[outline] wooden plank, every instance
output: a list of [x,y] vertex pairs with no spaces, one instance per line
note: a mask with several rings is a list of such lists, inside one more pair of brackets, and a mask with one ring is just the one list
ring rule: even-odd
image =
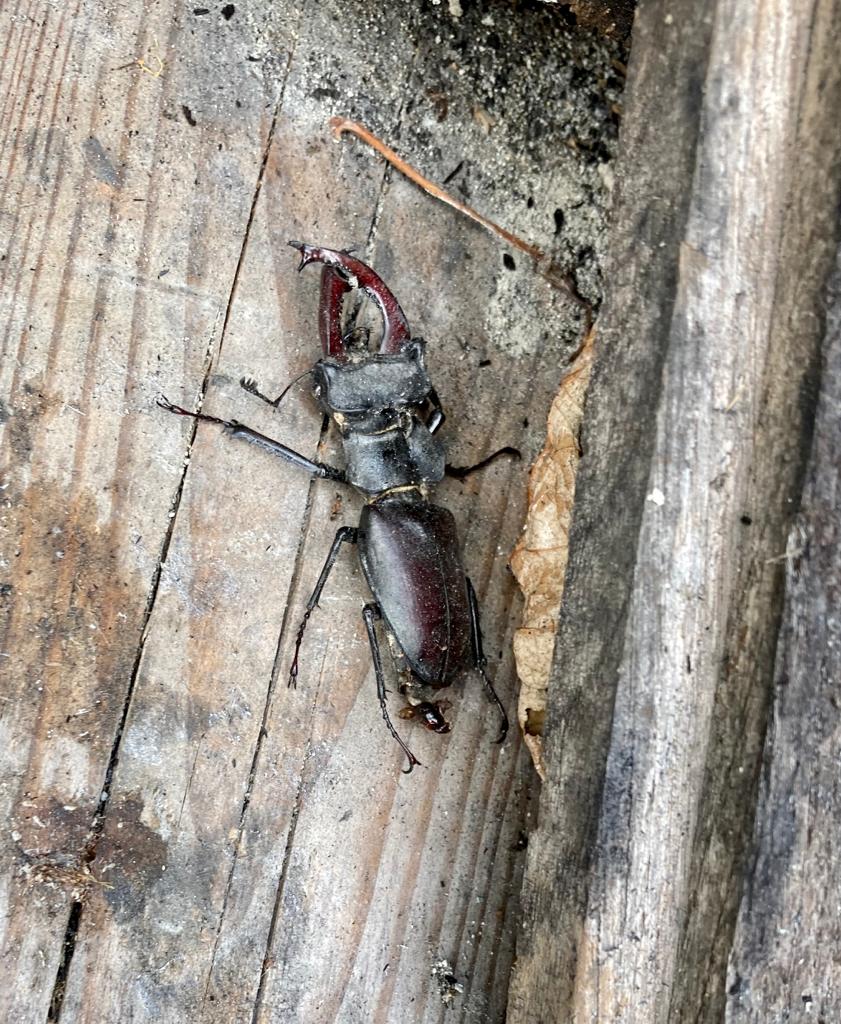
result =
[[[837,3],[743,5],[727,1],[708,5],[640,3],[626,100],[625,143],[616,174],[620,186],[605,312],[598,325],[597,358],[588,406],[547,732],[548,783],[541,795],[539,828],[530,841],[524,891],[524,920],[509,1006],[508,1021],[715,1021],[724,1015],[726,969],[751,834],[773,669],[786,542],[798,500],[811,423],[823,290],[838,235],[839,144],[834,118],[841,84],[829,41],[839,13]],[[767,1004],[755,1019],[769,1020]]]
[[772,719],[768,729],[754,840],[756,851],[740,908],[728,972],[727,1021],[735,1022],[808,1019],[830,1021],[841,1017],[841,980],[837,956],[839,919],[836,896],[841,869],[836,838],[839,809],[837,754],[839,747],[838,682],[841,678],[841,642],[837,604],[841,574],[841,548],[838,537],[840,484],[838,451],[841,443],[841,262],[837,261],[829,299],[817,416],[803,500],[789,536],[786,559],[787,593],[776,663]]
[[[347,496],[334,523],[335,492],[203,426],[197,431],[154,407],[156,393],[238,417],[305,450],[334,454],[309,400],[293,396],[276,418],[238,388],[245,372],[278,389],[316,356],[317,273],[296,277],[288,237],[359,246],[393,285],[417,330],[429,337],[431,368],[450,415],[451,457],[464,464],[507,442],[535,452],[550,399],[578,335],[577,310],[475,227],[387,175],[369,151],[328,140],[327,119],[337,111],[361,117],[440,179],[462,166],[452,187],[577,268],[581,290],[598,295],[613,114],[619,83],[609,64],[616,50],[544,13],[378,9],[359,3],[235,5],[231,13],[163,5],[109,17],[82,8],[64,22],[15,20],[4,72],[20,80],[18,117],[46,136],[30,153],[16,135],[5,149],[21,231],[6,269],[19,282],[8,330],[22,358],[7,363],[7,463],[14,485],[14,602],[3,642],[17,686],[9,725],[10,786],[6,958],[16,981],[0,997],[10,1020],[105,1020],[441,1020],[449,1011],[432,968],[444,962],[464,991],[451,990],[462,1018],[496,1020],[505,1004],[532,770],[513,739],[501,750],[491,743],[496,727],[475,679],[457,688],[451,738],[410,734],[427,771],[403,779],[399,753],[379,721],[360,610],[365,590],[351,559],[342,559],[307,634],[299,692],[283,686],[296,622],[338,522],[352,522],[359,502]],[[523,513],[525,467],[502,464],[440,493],[456,514],[480,597],[493,670],[511,707],[514,675],[509,654],[516,591],[503,566]],[[66,60],[42,91],[27,46]]]
[[[438,958],[448,959],[464,987],[464,1012],[492,1018],[504,1004],[511,945],[510,904],[516,884],[529,769],[514,742],[499,752],[478,686],[460,688],[452,740],[414,733],[412,741],[428,770],[403,780],[399,752],[379,723],[360,610],[364,592],[357,573],[341,562],[307,635],[300,691],[288,693],[283,684],[298,617],[336,527],[328,515],[336,493],[202,429],[198,435],[128,720],[99,859],[112,888],[90,893],[68,978],[65,1013],[80,1021],[151,1015],[160,1020],[304,1019],[438,1020],[446,1010],[430,968]],[[328,143],[325,128],[338,91],[348,113],[377,117],[373,127],[396,136],[406,95],[418,95],[441,59],[431,42],[389,83],[393,52],[412,54],[430,26],[348,3],[309,9],[303,20],[219,358],[212,368],[207,408],[233,413],[309,452],[318,443],[318,421],[300,398],[275,419],[234,387],[243,371],[277,387],[313,360],[318,275],[296,278],[286,239],[302,235],[337,245],[373,237],[370,254],[431,344],[430,362],[448,409],[468,408],[452,455],[461,463],[523,435],[532,449],[559,376],[558,360],[576,344],[569,307],[526,267],[508,271],[493,241],[397,182],[381,201],[382,168],[367,152]],[[503,568],[523,507],[522,471],[501,465],[476,482],[443,493],[458,515],[482,597],[495,666],[510,637],[513,585]],[[501,171],[519,175],[518,228],[540,214],[544,232],[555,230],[554,197],[603,187],[595,162],[578,184],[563,177],[579,163],[571,153],[550,176],[476,122],[469,133],[445,124],[429,148],[444,169],[469,156],[475,188],[509,197],[511,187],[494,184]],[[471,117],[469,91],[447,81],[460,126]],[[511,668],[508,655],[495,671],[510,694]],[[545,194],[527,205],[528,173]],[[358,502],[345,498],[341,521],[352,521]],[[390,45],[371,55],[364,42],[383,37]],[[372,105],[366,95],[372,77],[384,84]],[[456,26],[461,41],[480,25],[477,11],[473,26]],[[598,225],[600,211],[586,210],[575,216]]]
[[32,2],[5,5],[1,17],[6,58],[0,68],[4,106],[2,150],[2,308],[3,549],[2,860],[2,957],[6,980],[0,992],[0,1017],[21,1022],[45,1020],[61,963],[68,920],[93,883],[86,873],[95,847],[124,709],[130,696],[141,638],[170,527],[169,512],[182,476],[183,444],[152,404],[163,383],[183,379],[193,391],[201,385],[208,351],[217,343],[261,164],[277,82],[245,60],[258,46],[241,22],[226,24],[215,15],[208,26],[173,3],[105,8]]

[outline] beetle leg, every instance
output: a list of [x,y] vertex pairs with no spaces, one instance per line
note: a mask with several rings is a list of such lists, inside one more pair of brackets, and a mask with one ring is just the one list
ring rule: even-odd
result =
[[471,639],[475,666],[479,673],[490,698],[497,706],[501,715],[500,731],[496,743],[502,743],[506,737],[509,726],[509,720],[505,709],[492,684],[486,673],[487,660],[483,650],[481,630],[477,597],[471,581],[467,577],[467,584],[471,623]]
[[299,654],[306,626],[312,612],[317,605],[326,582],[338,556],[342,543],[357,543],[357,528],[344,526],[340,528],[336,533],[329,552],[314,589],[307,603],[304,615],[300,624],[296,637],[294,654],[288,677],[288,686],[294,688],[297,681]]
[[275,399],[272,399],[260,391],[257,381],[250,377],[244,377],[240,378],[240,386],[247,392],[260,399],[277,410],[281,402],[291,388],[305,378],[313,373],[312,367],[298,375],[289,382]]
[[234,437],[246,440],[321,478],[330,479],[342,483],[346,482],[344,471],[324,463],[312,460],[277,441],[234,420],[225,420],[207,414],[189,411],[168,401],[162,396],[156,400],[159,407],[176,414],[191,417],[197,420],[219,424]]
[[481,461],[471,466],[463,467],[454,466],[448,463],[445,467],[445,475],[458,479],[463,479],[475,472],[486,467],[502,455],[507,455],[518,460],[522,457],[519,449],[511,446],[506,446],[499,449]]
[[277,402],[264,394],[259,390],[259,386],[256,380],[250,377],[243,376],[240,380],[240,386],[247,392],[265,402],[265,403],[274,407]]
[[409,763],[408,768],[403,770],[404,774],[410,773],[415,766],[422,766],[420,762],[411,751],[396,731],[391,721],[387,711],[385,680],[379,646],[375,628],[375,620],[382,618],[381,611],[378,605],[374,603],[364,605],[363,615],[369,639],[377,684],[378,699],[384,720],[391,734],[398,743],[406,755]]

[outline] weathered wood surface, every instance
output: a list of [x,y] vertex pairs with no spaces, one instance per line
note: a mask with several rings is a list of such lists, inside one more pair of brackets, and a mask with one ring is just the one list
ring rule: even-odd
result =
[[841,874],[838,828],[841,811],[838,776],[838,756],[841,745],[838,709],[841,683],[841,619],[837,610],[841,585],[841,459],[841,262],[838,258],[829,303],[820,392],[812,451],[800,511],[790,532],[786,558],[787,592],[776,662],[774,695],[755,830],[756,853],[739,913],[729,967],[727,1020],[734,1023],[808,1019],[830,1023],[841,1018],[841,968],[838,961],[839,933],[838,885]]
[[[546,739],[549,780],[540,797],[539,827],[529,843],[522,928],[509,1005],[509,1023],[719,1021],[725,1015],[727,969],[754,823],[757,787],[771,696],[787,545],[798,504],[812,421],[826,282],[838,235],[839,155],[837,116],[841,86],[835,51],[838,3],[642,2],[637,12],[618,172],[617,218],[607,270],[609,282],[588,403]],[[831,842],[830,808],[816,821],[810,807],[825,777],[817,763],[791,778],[797,727],[791,717],[780,760],[772,753],[771,788],[759,814],[760,860],[746,901],[732,968],[740,977],[728,1004],[732,1020],[819,1019],[794,997],[801,983],[828,1008],[823,1020],[839,1019],[834,978],[837,870],[806,855],[810,824],[827,828],[813,843]],[[773,861],[775,823],[785,807],[792,861]],[[810,679],[811,701],[828,701],[833,658],[825,652],[825,689]],[[818,942],[786,917],[811,906]],[[831,759],[833,713],[826,708],[820,750]],[[783,870],[800,864],[803,874],[774,896]],[[800,667],[805,709],[808,667],[821,661],[817,651]],[[769,933],[775,928],[796,930],[787,942]],[[807,642],[832,639],[827,625]],[[785,802],[791,781],[798,807]]]
[[[358,144],[333,144],[325,126],[335,112],[359,117],[439,179],[461,168],[452,188],[579,268],[579,287],[595,295],[605,216],[601,162],[609,156],[611,52],[588,36],[570,34],[550,11],[520,17],[505,3],[455,18],[447,9],[389,10],[364,2],[238,5],[53,5],[32,0],[2,9],[2,235],[3,591],[2,966],[0,1017],[27,1021],[438,1021],[449,1014],[430,969],[443,957],[465,989],[454,1003],[460,1020],[498,1020],[504,1011],[531,770],[515,737],[500,750],[479,684],[459,686],[448,740],[414,730],[411,743],[427,768],[404,779],[399,751],[381,726],[360,612],[366,593],[351,558],[341,559],[306,637],[298,692],[283,684],[296,623],[338,524],[353,521],[355,499],[336,509],[336,489],[155,407],[156,393],[243,420],[307,452],[329,449],[311,402],[294,395],[278,418],[237,387],[244,373],[275,389],[315,359],[318,274],[296,276],[289,237],[360,246],[401,298],[412,323],[430,342],[430,368],[449,413],[452,460],[464,464],[507,442],[533,455],[551,398],[578,337],[577,310],[526,266],[505,265],[496,241],[392,177]],[[480,478],[442,488],[441,497],[454,510],[480,597],[493,673],[513,707],[510,643],[518,606],[505,562],[522,520],[526,467],[498,464]]]
[[[113,893],[100,863],[91,869],[101,883],[91,887],[83,871],[96,844],[123,717],[136,689],[140,641],[154,599],[184,452],[183,442],[155,412],[154,395],[175,380],[200,383],[208,355],[218,342],[274,107],[272,92],[246,71],[242,41],[234,69],[225,66],[230,41],[196,38],[167,3],[144,11],[138,4],[95,13],[90,5],[22,3],[3,10],[2,294],[4,443],[3,832],[3,975],[0,1017],[21,1021],[45,1020],[62,957],[72,904],[93,891]],[[208,94],[220,105],[214,122],[197,134],[182,113]],[[137,861],[159,868],[163,859],[144,849]],[[172,709],[160,707],[161,720],[175,726]],[[142,57],[151,70],[125,66]]]

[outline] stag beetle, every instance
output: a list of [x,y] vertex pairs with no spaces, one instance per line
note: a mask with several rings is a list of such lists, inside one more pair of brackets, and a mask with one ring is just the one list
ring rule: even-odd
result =
[[[295,686],[304,631],[344,542],[358,545],[361,567],[374,599],[362,611],[372,654],[379,702],[385,724],[408,758],[407,773],[420,763],[393,726],[387,710],[385,678],[375,622],[381,620],[402,682],[401,689],[409,702],[399,716],[419,718],[428,729],[443,734],[451,729],[443,713],[450,703],[435,699],[437,693],[470,668],[477,670],[502,719],[497,742],[503,742],[508,728],[507,714],[487,675],[476,594],[463,566],[453,514],[428,500],[428,490],[448,473],[462,478],[502,454],[520,455],[515,448],[502,448],[475,466],[459,469],[446,465],[444,448],[437,434],[446,417],[425,366],[425,342],[412,336],[405,315],[392,293],[373,269],[349,253],[293,241],[289,242],[301,255],[299,271],[312,262],[323,264],[318,327],[324,356],[301,377],[312,375],[314,396],[341,434],[346,467],[341,469],[313,460],[236,421],[186,410],[161,397],[159,405],[171,412],[220,425],[234,437],[247,440],[318,477],[350,485],[366,495],[358,527],[342,526],[337,532],[297,632],[288,685]],[[384,323],[379,353],[352,345],[352,332],[342,332],[342,300],[354,287],[375,302]],[[254,381],[243,377],[242,387],[276,408],[291,384],[274,400],[261,393]]]

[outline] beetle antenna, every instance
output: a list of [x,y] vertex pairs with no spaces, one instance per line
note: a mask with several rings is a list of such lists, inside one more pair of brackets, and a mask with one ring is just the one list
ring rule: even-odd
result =
[[295,385],[306,377],[311,375],[313,371],[311,367],[294,378],[283,390],[277,398],[272,404],[277,408],[282,400],[291,389]]
[[244,377],[240,379],[240,386],[245,390],[277,409],[283,399],[293,386],[300,382],[304,378],[312,374],[313,370],[310,368],[299,375],[289,382],[277,398],[272,399],[260,392],[256,381],[252,378]]

